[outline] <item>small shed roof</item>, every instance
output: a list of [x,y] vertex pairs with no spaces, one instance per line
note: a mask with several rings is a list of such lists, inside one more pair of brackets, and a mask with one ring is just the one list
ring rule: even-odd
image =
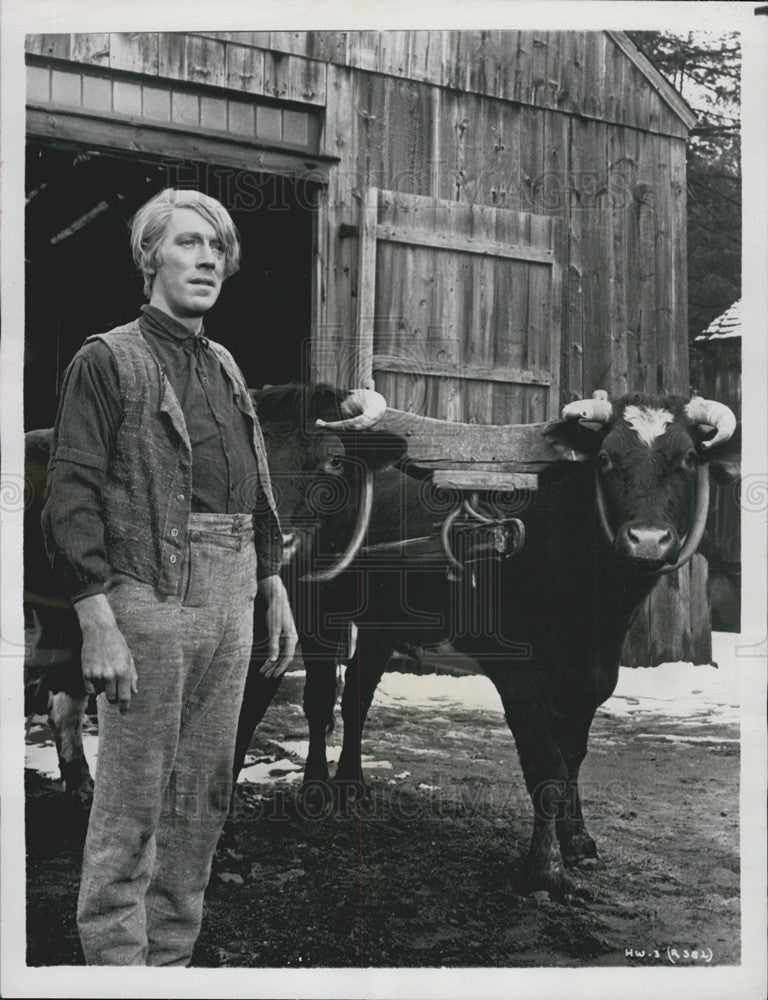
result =
[[695,338],[695,342],[699,342],[741,337],[741,300],[737,300],[723,313],[711,322],[707,328],[700,335]]

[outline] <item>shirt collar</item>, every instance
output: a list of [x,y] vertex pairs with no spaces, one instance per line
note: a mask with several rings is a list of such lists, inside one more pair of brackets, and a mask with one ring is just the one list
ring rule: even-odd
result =
[[165,339],[172,339],[187,346],[197,346],[194,342],[199,341],[201,346],[207,346],[207,337],[205,339],[203,325],[197,334],[191,334],[186,327],[161,309],[147,304],[141,306],[142,322],[150,333]]

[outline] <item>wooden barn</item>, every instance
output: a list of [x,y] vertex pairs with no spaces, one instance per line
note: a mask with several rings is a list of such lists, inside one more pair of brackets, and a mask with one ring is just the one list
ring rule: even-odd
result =
[[[741,510],[735,485],[713,485],[704,549],[708,561],[711,616],[713,629],[740,632],[741,580]],[[691,362],[692,382],[701,394],[725,402],[741,420],[742,323],[741,300],[737,300],[693,341]]]
[[[557,416],[562,404],[603,387],[615,396],[631,390],[689,391],[686,301],[686,138],[695,118],[686,103],[623,33],[610,31],[482,31],[316,32],[39,34],[27,38],[27,427],[53,421],[62,371],[85,336],[133,317],[143,298],[127,247],[127,224],[135,209],[162,186],[200,187],[228,204],[242,235],[245,257],[205,329],[232,349],[252,386],[298,378],[354,385],[372,380],[394,407],[454,421],[489,423],[534,422]],[[629,638],[626,661],[640,663],[682,658],[705,662],[710,656],[705,561],[698,557],[673,579],[663,580]]]

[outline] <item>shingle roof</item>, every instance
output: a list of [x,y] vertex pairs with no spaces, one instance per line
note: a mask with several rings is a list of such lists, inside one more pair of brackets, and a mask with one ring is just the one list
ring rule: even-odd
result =
[[741,337],[741,300],[737,300],[723,313],[711,322],[701,335],[696,337],[694,341],[702,341]]

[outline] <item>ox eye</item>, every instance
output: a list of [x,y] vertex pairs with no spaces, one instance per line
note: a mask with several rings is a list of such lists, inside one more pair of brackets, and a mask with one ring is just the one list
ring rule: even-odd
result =
[[342,457],[335,455],[327,459],[323,467],[325,472],[332,473],[339,473],[342,471],[344,464]]
[[601,474],[604,474],[610,471],[612,467],[612,462],[609,454],[605,451],[601,451],[597,457],[598,469]]
[[697,461],[697,457],[694,450],[689,450],[684,456],[682,460],[682,464],[685,469],[690,471],[696,467]]

